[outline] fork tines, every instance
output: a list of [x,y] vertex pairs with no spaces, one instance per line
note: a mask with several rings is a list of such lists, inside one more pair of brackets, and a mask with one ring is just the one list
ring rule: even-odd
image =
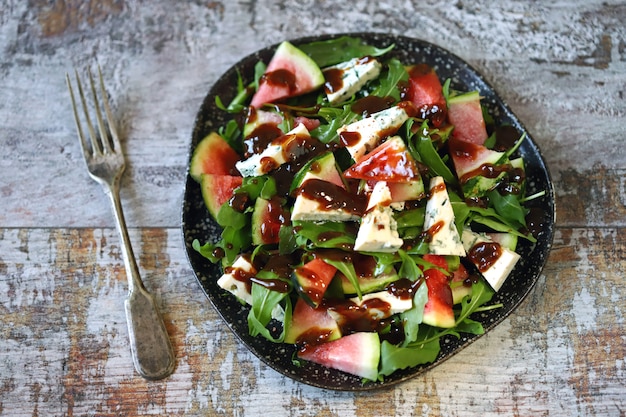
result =
[[[116,130],[106,92],[100,67],[98,65],[98,73],[100,92],[101,97],[99,100],[93,76],[91,70],[87,69],[89,84],[93,98],[93,107],[95,112],[98,129],[98,135],[96,132],[89,116],[89,108],[77,70],[74,70],[76,83],[83,110],[85,121],[90,138],[89,142],[85,137],[78,111],[76,101],[69,74],[66,73],[66,80],[71,98],[76,126],[78,134],[85,157],[90,155],[115,152],[120,150],[119,138]],[[107,119],[105,124],[99,103],[101,99]]]

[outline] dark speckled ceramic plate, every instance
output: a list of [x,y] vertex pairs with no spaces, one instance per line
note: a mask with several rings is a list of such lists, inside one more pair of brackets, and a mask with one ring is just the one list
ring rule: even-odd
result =
[[[487,332],[491,330],[514,310],[534,286],[546,261],[551,246],[554,228],[555,212],[553,190],[548,170],[537,146],[522,124],[480,74],[460,58],[437,46],[417,39],[378,33],[351,33],[350,36],[360,37],[370,44],[381,47],[394,43],[395,47],[391,53],[403,63],[427,63],[434,67],[441,79],[451,79],[451,88],[463,91],[478,90],[484,98],[483,102],[495,118],[497,124],[509,124],[528,135],[518,151],[526,163],[529,195],[545,189],[545,196],[532,202],[532,206],[539,212],[543,228],[536,245],[531,245],[521,238],[518,251],[523,258],[495,297],[494,302],[503,304],[503,308],[491,311],[474,318],[482,322]],[[220,269],[196,253],[191,246],[193,240],[197,238],[201,242],[218,240],[220,228],[211,220],[203,203],[199,186],[188,176],[184,197],[182,220],[182,227],[188,258],[202,289],[224,320],[227,327],[257,356],[270,367],[294,380],[318,387],[336,390],[368,390],[389,386],[415,376],[439,364],[476,340],[477,336],[466,335],[459,338],[451,337],[441,340],[441,354],[433,364],[399,371],[382,382],[363,384],[360,378],[310,363],[297,367],[292,363],[293,347],[283,344],[273,344],[261,338],[253,338],[248,335],[247,320],[248,308],[242,306],[233,296],[219,288],[216,283],[221,273]],[[192,135],[191,152],[206,134],[224,124],[230,116],[216,107],[214,98],[218,96],[226,103],[234,97],[238,72],[248,81],[252,79],[254,65],[258,60],[269,61],[277,45],[273,45],[244,58],[227,71],[212,87],[199,110]],[[296,44],[332,38],[340,34],[292,40]]]

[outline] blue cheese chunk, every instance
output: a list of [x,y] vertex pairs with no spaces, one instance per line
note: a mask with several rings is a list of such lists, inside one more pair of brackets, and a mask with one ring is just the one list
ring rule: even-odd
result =
[[[411,297],[399,297],[385,290],[377,292],[363,295],[361,299],[357,297],[349,299],[358,306],[367,305],[368,314],[373,318],[378,320],[389,317],[392,315],[404,312],[412,308],[413,302]],[[375,299],[377,299],[389,305],[389,309],[383,309],[383,310],[376,308],[375,304],[369,301]]]
[[252,303],[252,296],[247,289],[246,282],[236,278],[236,276],[250,276],[256,274],[257,272],[256,268],[243,256],[238,256],[234,262],[217,281],[218,286],[229,292],[245,303],[250,304]]
[[392,201],[391,192],[386,182],[384,181],[379,181],[375,183],[368,200],[367,210],[371,210],[377,206],[386,206],[390,205]]
[[[357,311],[373,320],[380,320],[396,314],[404,312],[412,308],[413,302],[411,297],[400,297],[385,290],[367,294],[364,294],[361,298],[355,297],[348,299],[354,306],[352,315]],[[329,308],[327,313],[341,326],[346,320],[351,320],[339,311]]]
[[[233,263],[217,281],[218,286],[234,295],[238,299],[242,302],[247,304],[252,305],[252,296],[248,289],[247,283],[243,280],[237,278],[237,276],[254,276],[257,272],[256,268],[252,265],[246,257],[239,255]],[[279,305],[277,305],[272,311],[272,317],[276,319],[281,320],[284,316],[284,309]]]
[[[359,216],[347,209],[338,208],[332,209],[323,208],[318,201],[308,198],[305,194],[298,193],[295,200],[291,214],[291,221],[323,221],[334,222],[355,221],[359,219]],[[309,171],[303,176],[302,184],[311,179],[322,179],[317,175]]]
[[361,157],[371,150],[376,147],[383,138],[396,132],[409,117],[404,108],[400,106],[394,106],[379,112],[375,113],[370,116],[339,128],[337,132],[344,143],[346,148],[354,161],[358,161]]
[[455,219],[454,214],[445,183],[441,176],[431,178],[430,185],[430,197],[426,205],[424,227],[429,236],[429,252],[433,254],[442,255],[450,255],[465,256],[466,254],[454,221]]
[[399,236],[395,219],[393,217],[393,212],[389,204],[391,201],[391,194],[385,181],[378,181],[373,189],[368,202],[368,209],[366,215],[362,218],[355,242],[354,251],[375,252],[395,252],[402,247],[403,241]]
[[[479,271],[485,279],[495,291],[499,291],[506,279],[520,259],[520,255],[513,251],[493,241],[485,235],[476,233],[468,229],[464,229],[462,236],[462,241],[465,249],[469,255],[469,259],[480,269],[479,263],[482,262],[471,255],[484,247],[483,243],[489,243],[493,245],[498,245],[499,249],[499,256],[495,259],[489,259],[489,262],[483,266],[484,270]],[[486,270],[484,266],[487,266]]]
[[[326,91],[328,100],[331,105],[337,105],[342,103],[347,100],[355,94],[368,82],[378,77],[381,71],[382,66],[380,62],[373,58],[355,58],[350,60],[324,69],[323,71],[327,81],[327,86]],[[340,85],[335,86],[335,78],[341,81]]]
[[236,163],[236,167],[243,177],[251,177],[263,175],[287,162],[286,156],[284,151],[289,145],[291,141],[296,140],[299,135],[311,136],[304,124],[298,124],[296,127],[268,145],[264,151],[253,155],[247,159]]

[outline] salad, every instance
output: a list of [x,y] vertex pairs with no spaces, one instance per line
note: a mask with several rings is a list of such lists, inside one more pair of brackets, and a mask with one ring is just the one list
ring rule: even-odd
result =
[[471,318],[472,314],[501,307],[490,302],[520,258],[515,251],[519,239],[535,242],[534,230],[527,224],[525,203],[544,194],[526,195],[524,160],[515,153],[524,139],[512,126],[497,126],[481,105],[478,91],[455,91],[448,80],[440,80],[434,68],[418,62],[401,62],[389,55],[395,45],[379,49],[351,36],[295,46],[286,41],[278,46],[271,61],[256,64],[254,80],[239,79],[236,96],[229,104],[217,99],[218,106],[232,117],[195,147],[188,173],[199,183],[208,212],[223,229],[219,241],[193,242],[193,249],[223,269],[217,285],[249,307],[248,326],[250,335],[298,347],[292,362],[310,361],[373,381],[379,381],[399,370],[433,362],[439,354],[442,337],[484,333],[483,324]]

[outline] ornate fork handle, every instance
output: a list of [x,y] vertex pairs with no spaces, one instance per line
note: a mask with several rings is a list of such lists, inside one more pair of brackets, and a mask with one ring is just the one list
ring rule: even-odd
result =
[[125,222],[117,184],[109,188],[107,193],[110,198],[117,227],[120,237],[121,249],[128,281],[128,296],[125,302],[125,308],[131,349],[135,368],[142,377],[152,380],[162,379],[174,372],[175,360],[168,333],[153,296],[144,288],[133,252]]
[[76,81],[89,136],[88,141],[83,132],[69,75],[65,75],[71,98],[79,139],[91,178],[104,185],[106,194],[110,197],[117,228],[121,241],[122,254],[128,281],[129,292],[125,304],[125,308],[132,355],[135,368],[142,377],[152,380],[164,378],[173,372],[175,365],[175,359],[168,333],[153,297],[145,288],[142,282],[133,252],[126,225],[119,195],[119,182],[125,167],[125,163],[107,99],[101,72],[98,67],[100,89],[108,126],[104,122],[91,72],[89,72],[89,81],[93,97],[99,136],[91,123],[84,93],[77,73]]

